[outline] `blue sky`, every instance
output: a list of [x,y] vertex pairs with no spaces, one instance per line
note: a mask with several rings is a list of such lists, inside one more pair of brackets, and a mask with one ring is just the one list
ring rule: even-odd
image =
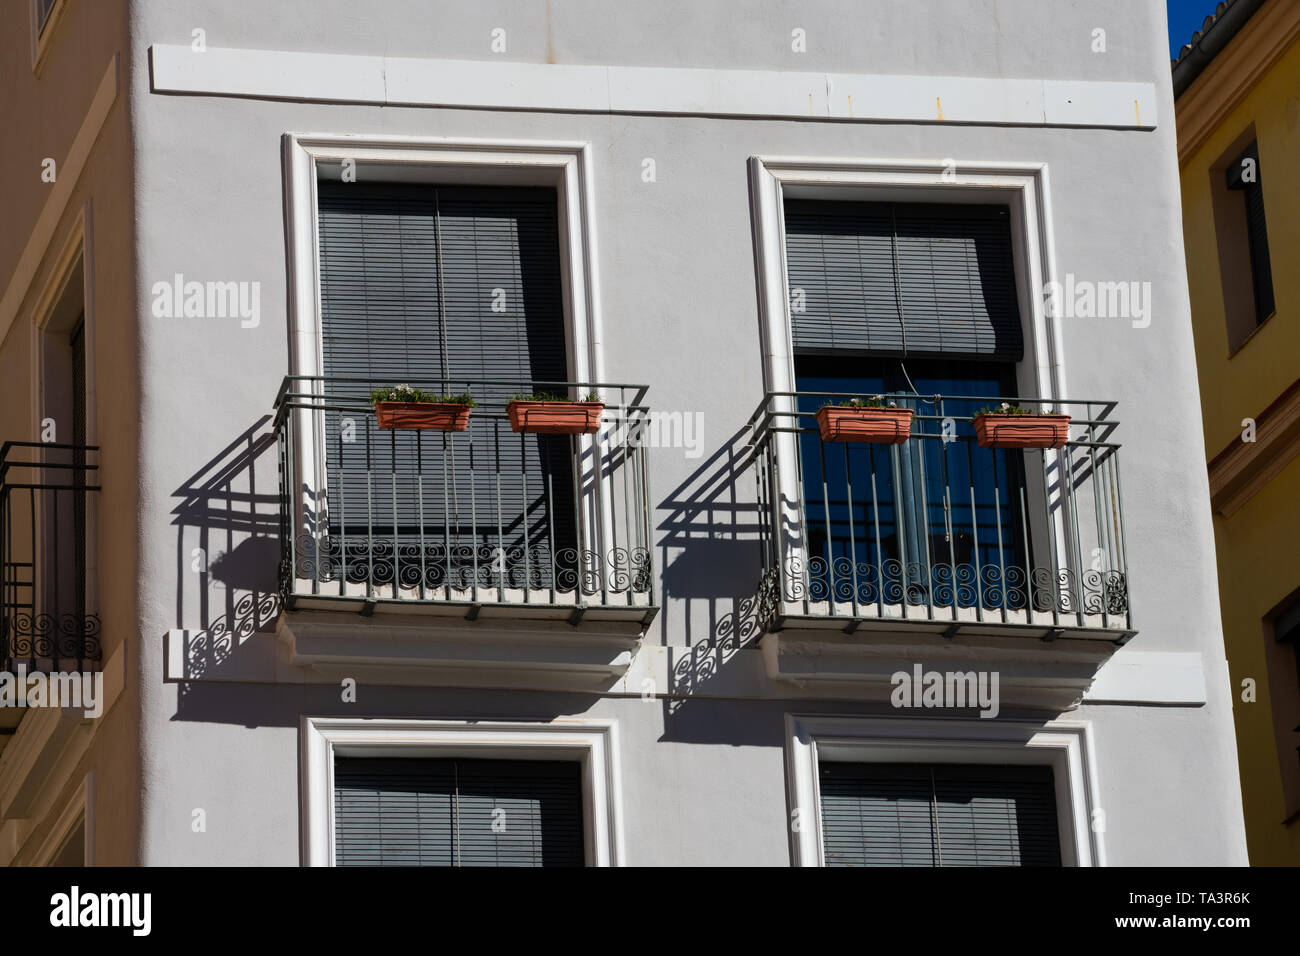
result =
[[1166,0],[1168,15],[1170,55],[1171,59],[1176,59],[1180,48],[1189,41],[1193,33],[1199,29],[1205,17],[1212,13],[1217,5],[1218,0]]

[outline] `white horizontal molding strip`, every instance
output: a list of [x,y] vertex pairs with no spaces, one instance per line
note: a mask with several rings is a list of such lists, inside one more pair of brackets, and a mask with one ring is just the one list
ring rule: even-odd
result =
[[1202,705],[1208,702],[1202,655],[1198,652],[1140,651],[1123,648],[1101,667],[1092,685],[1083,698],[1086,703]]
[[796,72],[538,64],[474,60],[448,60],[215,48],[197,54],[187,45],[155,44],[150,48],[153,92],[386,105],[719,116],[748,116],[850,121],[934,122],[1155,129],[1157,91],[1152,83],[843,74]]

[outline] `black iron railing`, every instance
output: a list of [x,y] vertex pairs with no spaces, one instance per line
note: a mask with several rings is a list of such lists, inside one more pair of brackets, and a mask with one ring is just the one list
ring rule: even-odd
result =
[[898,394],[883,396],[885,403],[914,410],[909,436],[901,445],[822,440],[815,417],[821,406],[877,396],[830,393],[769,393],[749,422],[760,503],[763,576],[759,605],[764,627],[778,628],[791,617],[843,618],[849,631],[873,619],[1027,626],[1048,637],[1064,629],[1105,629],[1122,642],[1132,633],[1119,463],[1112,403],[1055,400],[1051,407],[1073,412],[1067,444],[1059,449],[982,448],[976,438],[975,412],[1004,402],[1042,409],[1044,401],[998,397]]
[[[643,443],[647,414],[644,386],[593,383],[486,380],[407,381],[400,376],[385,380],[338,377],[287,377],[276,400],[275,427],[279,445],[281,489],[281,588],[288,607],[299,606],[303,599],[378,602],[465,605],[470,618],[484,605],[583,608],[654,608],[649,502]],[[440,394],[471,394],[476,402],[465,431],[379,429],[370,390],[400,383]],[[605,404],[599,433],[591,435],[513,433],[505,408],[513,395],[543,393],[580,399],[594,390]]]
[[0,667],[11,671],[21,664],[29,671],[81,670],[98,664],[101,655],[100,624],[95,605],[94,575],[89,560],[93,511],[87,506],[99,490],[97,447],[53,443],[7,442],[0,446]]

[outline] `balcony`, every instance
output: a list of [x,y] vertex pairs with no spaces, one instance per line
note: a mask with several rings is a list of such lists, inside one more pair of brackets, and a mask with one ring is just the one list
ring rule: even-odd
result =
[[98,494],[98,449],[94,446],[49,443],[7,442],[0,446],[0,670],[13,671],[22,666],[29,672],[60,672],[98,669],[101,657],[100,624],[96,611],[93,568],[91,564],[94,512],[90,496]]
[[[485,379],[407,382],[400,374],[388,380],[330,377],[286,377],[276,401],[274,423],[280,455],[281,537],[280,585],[295,657],[319,666],[332,660],[374,660],[468,668],[497,661],[491,680],[502,680],[502,666],[522,667],[536,651],[535,667],[618,673],[656,612],[647,475],[642,439],[647,413],[644,385]],[[470,394],[476,402],[465,431],[380,429],[369,396],[372,389],[400,382],[441,394]],[[584,395],[595,390],[605,403],[596,435],[514,433],[506,411],[510,397],[520,394]],[[367,646],[337,649],[357,627],[340,620],[339,609],[372,618]],[[443,655],[430,650],[436,641],[463,642]],[[553,655],[558,644],[569,648],[558,662]]]
[[881,678],[919,661],[983,661],[1009,678],[1041,692],[1022,695],[1027,703],[1057,703],[1086,689],[1100,664],[1135,633],[1132,625],[1114,403],[1090,401],[1051,402],[1072,415],[1067,443],[1059,449],[1034,450],[984,447],[976,440],[975,412],[1007,402],[1042,409],[1039,400],[973,396],[891,394],[883,399],[914,411],[909,436],[901,445],[822,440],[814,415],[820,407],[875,396],[787,391],[768,394],[750,420],[750,441],[758,482],[762,568],[758,611],[771,675],[829,686]]

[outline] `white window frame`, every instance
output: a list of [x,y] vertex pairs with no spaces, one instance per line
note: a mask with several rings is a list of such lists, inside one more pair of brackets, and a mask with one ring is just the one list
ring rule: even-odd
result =
[[1026,764],[1053,767],[1063,866],[1105,866],[1104,831],[1093,826],[1100,802],[1092,730],[1088,721],[1055,720],[1037,723],[1010,721],[963,721],[939,718],[849,717],[786,714],[787,796],[790,810],[792,864],[799,866],[825,866],[824,847],[820,809],[818,759],[868,763]]
[[618,729],[616,721],[593,719],[560,719],[548,722],[517,722],[305,717],[301,724],[302,816],[302,846],[304,866],[333,866],[335,861],[334,760],[336,756],[458,758],[525,760],[570,760],[581,764],[584,820],[584,855],[588,866],[621,866],[624,860]]
[[[784,197],[864,201],[1007,202],[1020,316],[1026,317],[1032,360],[1021,372],[1018,391],[1030,387],[1053,408],[1072,411],[1060,398],[1066,394],[1060,315],[1049,316],[1044,293],[1056,276],[1048,167],[1046,163],[967,161],[951,158],[922,160],[869,158],[752,156],[749,162],[765,390],[772,392],[796,391],[784,213]],[[781,431],[772,438],[776,455],[773,525],[792,541],[800,540],[800,507],[797,434]],[[1058,554],[1072,561],[1067,517],[1062,506],[1057,508],[1052,530]],[[771,410],[785,416],[796,411],[793,399],[776,399]],[[797,545],[789,545],[787,558],[802,559]],[[1059,458],[1050,467],[1061,471]]]
[[39,17],[39,0],[29,0],[31,32],[32,71],[38,74],[52,41],[52,37],[67,6],[67,0],[55,0],[43,29]]
[[1042,292],[1056,275],[1047,164],[968,162],[954,159],[932,160],[898,160],[843,158],[794,158],[754,156],[749,160],[759,272],[765,384],[769,391],[794,391],[794,368],[785,245],[784,198],[788,191],[804,197],[879,201],[982,202],[1004,200],[1009,207],[1020,313],[1028,317],[1035,384],[1040,396],[1049,399],[1065,394],[1060,317],[1049,317]]
[[[283,140],[286,215],[289,235],[289,350],[291,375],[318,376],[323,370],[317,186],[322,168],[331,170],[347,159],[355,163],[359,182],[369,168],[413,182],[455,181],[487,185],[537,185],[554,187],[558,196],[562,299],[568,363],[573,382],[601,382],[605,379],[595,216],[595,191],[591,143],[587,142],[476,139],[324,133],[284,133]],[[294,534],[305,525],[304,517],[326,499],[323,418],[316,415],[315,428],[298,427],[294,453],[298,473],[290,480],[301,492],[295,501]],[[604,542],[611,540],[611,475],[583,483],[583,520],[593,539],[583,545],[604,556]],[[577,436],[579,463],[604,461],[607,437],[603,434]],[[602,476],[603,469],[591,467],[591,476]],[[301,414],[300,426],[310,419]]]

